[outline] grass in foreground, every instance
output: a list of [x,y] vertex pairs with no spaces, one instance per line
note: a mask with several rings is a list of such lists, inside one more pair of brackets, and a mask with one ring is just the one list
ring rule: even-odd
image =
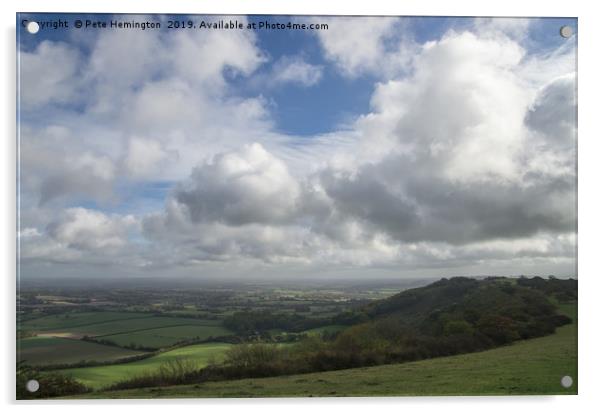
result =
[[212,357],[218,362],[230,345],[225,343],[209,343],[203,344],[187,346],[162,353],[156,356],[130,363],[93,367],[89,367],[60,370],[59,372],[72,377],[87,386],[94,389],[99,389],[129,378],[151,372],[159,368],[162,364],[174,359],[190,360],[196,364],[199,368],[206,366]]
[[[204,383],[195,385],[177,386],[109,392],[96,392],[78,396],[85,398],[160,398],[243,397],[347,396],[408,396],[431,395],[478,395],[577,394],[577,329],[575,305],[562,305],[562,311],[575,320],[572,324],[560,327],[554,335],[519,342],[506,346],[482,352],[400,364],[280,377]],[[564,375],[570,375],[574,381],[573,387],[566,389],[559,382]]]

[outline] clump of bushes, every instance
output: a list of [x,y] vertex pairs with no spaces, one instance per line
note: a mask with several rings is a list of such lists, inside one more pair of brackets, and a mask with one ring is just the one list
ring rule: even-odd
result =
[[222,324],[227,328],[234,331],[238,334],[244,336],[265,332],[271,329],[281,329],[292,332],[297,332],[317,327],[324,324],[326,320],[305,317],[299,314],[285,314],[273,313],[269,311],[261,310],[263,311],[251,311],[237,312],[225,318]]
[[182,358],[176,358],[161,364],[158,369],[145,373],[117,383],[107,388],[106,390],[116,390],[149,387],[183,384],[194,382],[198,379],[201,371],[199,367],[193,360]]
[[[33,399],[44,399],[63,396],[86,393],[92,390],[88,387],[68,376],[56,373],[44,373],[22,363],[17,363],[16,388],[16,397],[18,400]],[[27,382],[33,379],[37,380],[39,384],[39,389],[34,392],[27,391]]]

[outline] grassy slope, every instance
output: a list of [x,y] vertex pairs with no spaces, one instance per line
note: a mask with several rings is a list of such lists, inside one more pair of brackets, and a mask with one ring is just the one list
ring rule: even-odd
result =
[[151,371],[157,368],[163,363],[177,358],[194,360],[200,367],[204,367],[212,356],[218,361],[230,344],[220,343],[209,343],[203,344],[188,346],[165,352],[153,357],[129,363],[106,366],[90,367],[61,370],[61,372],[71,376],[88,386],[96,389],[101,388],[122,380]]
[[[194,397],[262,397],[319,396],[466,395],[549,394],[577,394],[577,324],[575,320],[573,324],[561,327],[551,336],[518,342],[511,345],[482,352],[401,364],[262,379],[251,379],[160,388],[140,389],[116,392],[101,392],[81,395],[85,398],[144,398],[165,397],[169,398]],[[571,389],[560,387],[560,378],[568,374],[575,380]],[[576,309],[574,305],[562,305],[562,311],[576,320]]]
[[43,365],[52,364],[73,363],[84,360],[91,360],[102,361],[113,360],[143,353],[144,352],[125,349],[77,340],[63,338],[47,337],[34,337],[17,341],[19,360],[26,360],[29,365]]

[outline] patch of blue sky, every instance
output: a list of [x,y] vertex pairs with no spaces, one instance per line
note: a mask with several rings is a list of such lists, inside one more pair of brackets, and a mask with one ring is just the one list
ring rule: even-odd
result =
[[[529,22],[529,26],[527,36],[521,45],[525,48],[528,54],[537,53],[544,53],[562,46],[568,40],[560,36],[560,28],[565,25],[570,25],[573,29],[574,33],[577,33],[577,19],[570,17],[518,17],[493,17],[493,19],[509,19],[525,20]],[[424,16],[414,16],[405,18],[409,20],[410,31],[417,43],[423,43],[440,39],[448,30],[453,30],[457,32],[474,29],[475,23],[475,17],[446,17]]]
[[124,183],[117,184],[116,194],[119,199],[119,203],[115,207],[113,212],[123,214],[144,214],[158,211],[164,207],[166,198],[174,183],[167,181],[156,181],[152,182]]
[[[310,137],[330,132],[341,128],[348,120],[359,114],[364,113],[369,109],[369,102],[374,86],[374,78],[362,77],[352,79],[341,76],[333,64],[325,59],[317,37],[309,31],[297,30],[256,30],[258,47],[267,53],[268,62],[260,67],[251,79],[238,76],[228,76],[232,89],[244,97],[261,96],[267,100],[276,126],[276,132],[302,137]],[[304,85],[297,82],[274,84],[269,80],[273,75],[273,65],[282,58],[299,58],[307,63],[321,68],[321,78],[316,84]],[[295,16],[249,16],[249,21],[257,23],[264,21],[286,23],[295,21]]]
[[119,181],[114,188],[115,195],[113,199],[104,201],[96,201],[91,199],[79,200],[75,200],[72,205],[67,206],[80,207],[100,211],[106,214],[133,215],[142,215],[159,211],[163,209],[165,205],[165,199],[175,183],[168,181],[134,182]]
[[[528,39],[523,45],[529,54],[537,54],[548,53],[560,47],[567,42],[575,42],[576,37],[578,30],[578,23],[577,18],[567,18],[546,17],[534,19],[531,22]],[[560,28],[565,25],[572,27],[574,35],[570,38],[563,38],[560,34]]]

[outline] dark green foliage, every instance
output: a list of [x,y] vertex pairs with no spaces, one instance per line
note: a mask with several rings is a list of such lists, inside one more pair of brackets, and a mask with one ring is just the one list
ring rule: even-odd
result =
[[144,353],[112,360],[99,361],[97,360],[84,360],[73,363],[66,363],[49,365],[39,366],[35,367],[40,371],[47,371],[69,369],[76,368],[80,368],[104,366],[119,364],[129,363],[138,361],[153,357],[160,352],[155,351],[154,352]]
[[[85,393],[90,391],[90,389],[70,377],[56,373],[43,373],[28,366],[22,363],[17,363],[16,388],[16,400],[35,399],[44,399],[52,397],[57,397]],[[26,387],[27,382],[33,379],[39,381],[39,389],[35,392],[29,392]]]
[[561,280],[551,276],[546,280],[540,277],[527,278],[523,276],[517,280],[517,284],[520,286],[526,287],[541,291],[556,298],[559,302],[568,302],[577,300],[577,288],[578,282],[574,279]]
[[232,330],[241,335],[250,335],[263,332],[272,329],[280,329],[288,331],[297,332],[317,327],[321,325],[330,323],[330,320],[322,320],[310,319],[298,314],[277,314],[267,311],[248,311],[244,312],[237,312],[223,320],[224,327]]
[[549,289],[546,284],[573,286],[572,280],[540,279],[535,281],[536,288],[509,279],[498,277],[481,280],[460,277],[449,279],[443,279],[425,287],[408,290],[387,299],[371,304],[364,309],[364,313],[374,321],[384,317],[394,317],[420,335],[439,337],[446,337],[460,333],[470,334],[475,338],[477,333],[485,337],[474,340],[481,343],[505,344],[521,338],[530,338],[552,333],[556,327],[569,322],[562,316],[557,316],[554,304],[550,300],[549,294],[555,294],[559,288]]
[[199,377],[201,371],[193,361],[188,359],[178,358],[179,359],[170,360],[162,364],[157,370],[144,374],[132,378],[115,384],[107,388],[107,390],[114,390],[140,388],[145,387],[162,386],[184,384],[195,382]]
[[83,336],[82,340],[96,343],[104,345],[122,348],[142,351],[153,352],[157,350],[157,347],[152,347],[141,345],[134,343],[130,343],[126,345],[119,345],[113,341],[109,339],[100,337],[95,337]]
[[354,310],[350,310],[339,314],[335,316],[332,320],[333,324],[352,325],[368,321],[369,317],[364,311],[358,310],[352,311]]

